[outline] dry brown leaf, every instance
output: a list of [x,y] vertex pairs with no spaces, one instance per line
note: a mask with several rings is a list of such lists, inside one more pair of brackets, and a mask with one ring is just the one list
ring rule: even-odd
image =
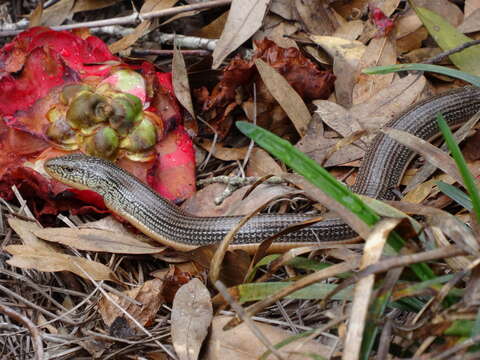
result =
[[216,39],[220,38],[222,32],[225,26],[228,16],[228,12],[225,12],[219,16],[214,20],[193,34],[195,36],[211,39]]
[[[319,119],[315,118],[311,123],[306,134],[295,146],[300,150],[305,153],[319,163],[326,167],[333,166],[342,165],[358,159],[362,158],[364,154],[364,150],[353,144],[348,144],[337,149],[334,148],[342,141],[349,138],[343,138],[327,138],[323,136],[323,130],[320,125],[316,125],[321,121]],[[340,107],[341,106],[331,103],[333,105]],[[337,119],[343,119],[345,118],[339,117]],[[330,103],[327,100],[326,103]]]
[[465,0],[464,5],[464,14],[466,17],[470,15],[476,10],[480,9],[480,0]]
[[291,87],[287,80],[274,69],[262,60],[257,58],[255,62],[257,69],[264,83],[269,91],[285,112],[289,117],[300,136],[303,136],[306,132],[311,116],[309,111],[299,94]]
[[421,48],[421,46],[423,41],[427,39],[429,35],[427,30],[423,26],[415,31],[401,38],[396,41],[397,54],[402,54],[406,52]]
[[222,193],[226,185],[220,184],[211,184],[198,191],[194,196],[186,200],[182,206],[183,210],[191,214],[198,216],[215,216],[238,215],[244,215],[249,213],[261,205],[266,203],[279,196],[292,194],[292,189],[282,185],[275,185],[275,186],[263,184],[258,185],[246,198],[242,200],[243,196],[251,188],[246,186],[236,191],[219,205],[215,205],[214,199]]
[[[362,130],[362,126],[356,117],[354,113],[350,112],[339,104],[326,100],[316,100],[311,102],[316,106],[315,115],[318,115],[321,120],[340,135],[346,137],[355,132]],[[317,133],[317,131],[313,131],[313,133]]]
[[41,20],[43,12],[43,6],[44,2],[43,1],[39,1],[37,5],[34,10],[33,10],[29,16],[29,27],[41,26]]
[[[370,68],[370,67],[395,64],[397,56],[395,46],[395,42],[393,36],[386,37],[373,38],[367,47],[359,63],[359,69]],[[356,83],[353,89],[352,98],[352,104],[358,104],[363,103],[379,91],[389,87],[394,77],[394,73],[373,76],[360,73],[356,79]]]
[[47,8],[43,10],[41,22],[41,26],[57,26],[62,24],[65,20],[73,15],[73,11],[72,10],[75,4],[75,0],[62,0]]
[[409,191],[406,194],[401,200],[412,203],[421,203],[428,197],[432,194],[433,195],[439,191],[432,192],[436,187],[436,181],[442,181],[453,185],[454,181],[449,175],[441,174],[430,180],[424,182],[417,185]]
[[8,222],[9,226],[13,229],[22,240],[23,244],[27,245],[32,248],[37,248],[40,250],[56,252],[58,250],[53,246],[45,241],[38,239],[38,237],[34,235],[34,231],[40,230],[42,228],[35,222],[31,221],[27,221],[15,218],[8,218]]
[[331,35],[339,25],[332,11],[328,6],[328,3],[324,0],[295,0],[295,7],[300,21],[304,26],[308,32],[314,35]]
[[370,6],[373,7],[377,7],[382,10],[383,13],[387,16],[391,16],[398,7],[400,0],[374,0],[370,2]]
[[288,37],[297,32],[299,28],[297,24],[284,21],[279,17],[271,14],[269,14],[265,17],[263,27],[257,31],[252,38],[254,40],[261,40],[267,38],[275,42],[275,44],[281,47],[287,48],[291,47],[298,48],[297,43],[292,39]]
[[262,149],[258,148],[254,148],[251,153],[249,160],[248,165],[246,172],[247,176],[254,176],[261,177],[267,175],[275,175],[279,176],[283,174],[282,168],[267,152]]
[[398,115],[411,105],[419,100],[423,94],[426,86],[426,80],[424,76],[413,74],[400,79],[394,80],[389,88],[381,91],[371,97],[368,102],[356,105],[350,109],[350,113],[359,120],[363,128],[376,130],[382,127],[389,121]]
[[192,101],[188,77],[185,62],[183,56],[179,50],[175,48],[172,61],[172,79],[175,95],[178,100],[183,107],[189,112],[191,116],[195,119],[195,114]]
[[155,246],[132,235],[122,234],[112,231],[96,229],[51,228],[47,228],[34,231],[35,235],[45,240],[73,247],[80,250],[100,252],[118,253],[125,254],[152,254],[161,253],[166,247]]
[[335,96],[338,103],[339,104],[346,107],[350,107],[352,103],[352,93],[360,60],[365,52],[366,46],[359,41],[353,40],[347,40],[341,37],[325,36],[311,36],[310,38],[321,47],[334,59],[333,70],[336,77],[335,84]]
[[351,0],[347,2],[339,1],[333,2],[331,6],[344,18],[357,18],[363,14],[367,13],[368,5],[372,0]]
[[[140,286],[134,288],[123,292],[124,295],[141,303],[140,306],[127,299],[113,293],[108,293],[109,296],[117,305],[128,313],[143,326],[150,326],[153,322],[158,311],[164,302],[164,298],[161,294],[163,283],[160,279],[153,279],[146,282]],[[110,327],[118,317],[125,318],[130,328],[138,332],[138,326],[107,298],[103,296],[98,305],[98,310],[104,322]]]
[[[125,36],[121,39],[109,45],[109,49],[112,53],[116,53],[125,50],[131,46],[141,37],[145,35],[151,31],[156,26],[157,22],[156,20],[144,20],[136,27],[132,33]],[[172,7],[178,0],[147,0],[142,6],[140,10],[140,14],[148,12],[157,11],[168,8]]]
[[48,272],[69,271],[74,273],[83,278],[88,280],[93,279],[97,281],[104,280],[116,281],[116,277],[108,267],[100,263],[76,256],[73,256],[47,250],[41,250],[37,248],[26,245],[9,245],[4,249],[14,256],[7,261],[8,264],[25,269],[34,269],[38,271]]
[[204,284],[198,279],[194,278],[178,290],[173,301],[171,316],[171,326],[172,342],[176,352],[180,360],[197,360],[203,342],[206,336],[213,317],[213,310],[210,295]]
[[145,20],[136,27],[133,32],[123,37],[119,40],[109,45],[109,50],[114,54],[124,50],[128,48],[134,44],[139,38],[145,35],[150,31],[151,21],[149,20]]
[[296,20],[297,18],[296,12],[295,9],[295,4],[293,1],[289,0],[276,0],[272,1],[269,8],[270,12],[276,14],[280,16],[286,20]]
[[462,32],[465,33],[471,33],[480,31],[480,7],[479,9],[475,9],[469,16],[465,18],[461,25],[459,25],[457,29]]
[[357,40],[360,35],[363,31],[364,27],[365,26],[363,21],[359,20],[353,20],[340,25],[332,35],[333,37],[337,37],[342,38],[348,40]]
[[228,55],[239,47],[244,42],[252,36],[261,26],[268,5],[271,0],[233,0],[230,9],[227,21],[223,30],[222,35],[218,41],[215,49],[213,53],[213,61],[212,68],[217,69]]
[[[244,323],[228,331],[223,331],[223,327],[233,318],[225,316],[217,316],[213,318],[211,335],[207,345],[207,351],[204,358],[206,360],[245,360],[258,359],[267,349]],[[312,340],[306,341],[300,339],[282,347],[280,351],[286,355],[289,360],[306,360],[312,358],[307,354],[315,354],[327,358],[331,355],[332,348]],[[293,334],[276,327],[258,322],[252,322],[272,344],[277,344],[293,336]],[[277,359],[272,354],[265,359],[272,360]]]
[[205,151],[209,152],[216,158],[225,161],[231,161],[240,160],[244,159],[248,151],[248,147],[235,148],[225,147],[222,144],[216,143],[212,149],[213,142],[209,139],[205,138],[200,138],[196,140],[196,144],[203,148]]
[[85,11],[90,11],[104,8],[112,5],[120,1],[121,0],[76,0],[73,8],[72,11],[74,13]]
[[[360,352],[368,309],[373,288],[375,281],[375,275],[370,275],[359,279],[355,285],[354,296],[352,306],[352,311],[348,326],[348,330],[345,342],[345,346],[342,359],[347,360],[357,360]],[[400,223],[401,219],[384,219],[375,225],[370,235],[367,237],[360,266],[361,271],[369,266],[378,262],[382,254],[384,246],[391,231]]]

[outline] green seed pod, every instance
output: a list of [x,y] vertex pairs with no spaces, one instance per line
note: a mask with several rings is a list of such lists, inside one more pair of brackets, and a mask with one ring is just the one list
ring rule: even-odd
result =
[[157,137],[156,133],[156,129],[152,122],[148,119],[144,117],[140,123],[133,130],[128,136],[121,141],[120,146],[121,148],[133,153],[142,152],[146,151],[152,148],[156,143]]
[[138,97],[128,94],[116,94],[113,98],[111,102],[112,113],[109,119],[111,127],[117,130],[121,136],[125,136],[129,133],[131,129],[141,121],[142,103]]
[[106,159],[110,159],[114,158],[118,150],[119,144],[119,139],[118,135],[116,131],[109,127],[104,126],[98,129],[95,134],[91,136],[86,138],[84,143],[85,147],[85,152],[93,156],[101,157]]
[[91,92],[91,88],[89,86],[82,84],[70,84],[65,86],[64,86],[60,94],[60,99],[63,104],[69,104],[79,93],[83,91],[87,91]]
[[112,109],[106,98],[102,96],[89,91],[83,91],[75,97],[69,107],[66,115],[67,121],[73,129],[78,129],[87,130],[99,123],[106,121],[112,112]]
[[46,136],[56,144],[65,149],[73,150],[78,148],[77,140],[75,131],[71,128],[64,118],[60,118],[55,121],[51,123],[46,132]]

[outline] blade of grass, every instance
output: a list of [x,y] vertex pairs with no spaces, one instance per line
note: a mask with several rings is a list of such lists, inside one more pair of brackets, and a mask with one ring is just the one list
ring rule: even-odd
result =
[[392,72],[409,71],[425,71],[437,73],[463,80],[473,85],[480,87],[480,77],[474,75],[468,74],[458,70],[438,65],[424,64],[416,63],[418,64],[399,64],[383,66],[374,67],[363,69],[362,72],[366,74],[387,74]]
[[477,222],[480,223],[480,198],[476,184],[474,178],[469,170],[464,158],[458,145],[455,141],[452,133],[450,129],[442,115],[438,113],[437,120],[439,128],[443,135],[446,143],[456,163],[462,177],[464,181],[465,186],[470,197]]
[[471,201],[467,194],[462,191],[456,187],[442,181],[437,181],[436,184],[442,193],[443,193],[449,197],[460,205],[466,209],[470,211],[474,208]]

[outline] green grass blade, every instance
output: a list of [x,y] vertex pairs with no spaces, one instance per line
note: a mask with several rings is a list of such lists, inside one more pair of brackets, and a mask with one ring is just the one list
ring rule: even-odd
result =
[[480,87],[480,77],[474,75],[468,74],[464,72],[446,67],[437,65],[425,64],[399,64],[375,67],[363,69],[362,72],[366,74],[385,74],[393,72],[408,71],[425,71],[437,73],[463,80],[473,85]]
[[466,209],[470,211],[474,208],[471,201],[467,194],[466,194],[461,190],[456,187],[446,183],[442,181],[437,181],[436,184],[442,193],[443,193],[449,197],[460,205]]
[[469,170],[464,158],[458,145],[455,141],[452,134],[450,129],[442,115],[438,113],[437,117],[437,121],[439,125],[440,130],[444,137],[447,145],[463,179],[465,186],[470,197],[476,218],[477,222],[480,223],[480,198],[476,184],[474,178]]

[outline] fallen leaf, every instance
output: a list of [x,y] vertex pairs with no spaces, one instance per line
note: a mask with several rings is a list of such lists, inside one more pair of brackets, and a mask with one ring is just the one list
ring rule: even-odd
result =
[[27,221],[11,217],[13,218],[8,218],[8,223],[10,227],[14,230],[21,239],[24,244],[31,248],[36,248],[40,250],[56,252],[57,250],[54,246],[45,241],[41,240],[36,236],[35,237],[34,232],[43,229],[35,222],[31,221]]
[[403,78],[396,78],[388,89],[383,89],[371,97],[368,102],[361,104],[357,104],[350,109],[350,113],[357,117],[363,128],[377,130],[383,126],[389,121],[397,116],[407,108],[419,100],[424,93],[427,84],[424,76],[420,76],[415,74],[411,74]]
[[366,48],[364,44],[359,41],[353,40],[347,40],[341,37],[325,36],[309,36],[313,41],[324,49],[334,60],[333,67],[333,71],[336,77],[335,84],[335,94],[337,103],[346,107],[350,107],[352,103],[352,93],[357,71],[359,70],[358,66]]
[[124,36],[119,40],[109,45],[109,49],[113,54],[118,53],[125,50],[134,44],[140,38],[148,33],[151,25],[151,20],[144,20],[136,27],[133,32],[128,34]]
[[98,304],[98,310],[105,324],[109,326],[118,318],[124,317],[129,326],[136,332],[141,332],[137,325],[118,308],[119,307],[126,311],[138,322],[143,326],[148,326],[152,325],[157,313],[164,301],[164,299],[161,294],[163,283],[159,278],[147,281],[141,285],[123,292],[124,295],[140,303],[140,306],[127,299],[113,293],[108,293],[109,297],[119,306],[117,308],[108,298],[102,297]]
[[[396,64],[397,59],[397,55],[393,33],[388,36],[373,38],[368,45],[362,57],[359,62],[358,69],[362,69],[376,66]],[[357,76],[356,83],[353,89],[352,102],[354,104],[358,104],[363,103],[381,90],[389,87],[394,78],[394,73],[375,76],[370,76],[360,72]]]
[[280,176],[284,172],[282,168],[266,151],[260,148],[254,148],[251,153],[249,160],[248,165],[246,172],[247,176],[254,176],[261,177],[267,175],[275,175]]
[[200,138],[195,142],[206,151],[216,158],[225,161],[231,161],[240,160],[244,159],[248,151],[248,147],[234,148],[230,147],[226,147],[221,144],[217,143],[214,144],[210,139]]
[[298,18],[308,32],[315,35],[331,35],[339,25],[338,22],[329,6],[329,2],[322,0],[295,0],[295,6]]
[[[289,48],[291,47],[298,48],[297,43],[292,39],[288,36],[295,34],[299,29],[298,23],[292,23],[284,21],[279,17],[269,13],[265,18],[262,26],[254,35],[251,39],[260,41],[261,40],[267,38],[271,40],[278,46],[285,48]],[[273,2],[274,5],[277,2]]]
[[74,7],[72,10],[73,13],[95,10],[104,8],[113,5],[121,0],[76,0],[75,3]]
[[153,254],[160,253],[166,248],[159,246],[155,246],[132,235],[122,234],[112,231],[96,229],[53,228],[47,228],[34,231],[34,234],[40,238],[51,242],[60,243],[80,250],[102,252],[128,254]]
[[310,113],[308,109],[299,94],[293,89],[285,78],[261,59],[258,59],[254,62],[263,81],[270,92],[290,118],[298,133],[303,136],[311,119]]
[[463,33],[471,33],[476,32],[480,30],[480,9],[476,9],[476,10],[466,17],[462,23],[457,28],[457,30]]
[[[247,325],[243,323],[228,331],[223,331],[223,327],[233,318],[226,316],[217,316],[213,318],[211,335],[207,345],[207,349],[204,360],[221,360],[225,359],[234,360],[243,360],[258,359],[267,349],[263,344]],[[279,351],[284,354],[290,360],[304,360],[311,359],[310,354],[314,354],[321,357],[328,358],[333,350],[329,347],[312,340],[307,341],[300,339],[282,347]],[[290,338],[293,334],[277,327],[254,321],[253,322],[254,326],[273,344],[278,344]],[[272,354],[265,359],[272,360],[277,358]]]
[[193,34],[193,35],[201,38],[216,39],[220,38],[221,35],[226,23],[228,16],[228,12],[225,12],[219,16],[214,20]]
[[[316,106],[314,120],[316,115],[326,124],[331,128],[344,137],[348,136],[355,132],[362,130],[362,126],[356,116],[355,112],[350,112],[342,106],[336,103],[326,100],[316,100],[312,102]],[[310,125],[311,129],[309,128],[313,134],[318,134],[313,125]]]
[[73,9],[76,2],[75,0],[62,0],[43,10],[41,24],[37,24],[39,25],[51,27],[61,25],[65,20],[73,15]]
[[213,53],[213,61],[212,68],[217,69],[226,57],[254,34],[260,27],[270,0],[233,0],[230,9],[227,21]]
[[340,25],[332,35],[333,37],[337,37],[342,38],[348,40],[357,40],[360,35],[363,31],[364,27],[365,26],[363,21],[359,20],[354,20],[346,22],[344,24]]
[[180,288],[177,292],[173,302],[171,316],[171,326],[172,342],[176,352],[180,360],[194,360],[198,359],[199,351],[206,336],[213,317],[213,310],[209,292],[203,283],[198,279],[194,278]]
[[48,272],[69,271],[79,276],[88,280],[92,279],[97,281],[104,280],[116,281],[116,277],[112,271],[106,265],[77,256],[73,256],[47,250],[40,250],[37,248],[26,245],[9,245],[4,249],[14,256],[6,262],[10,265],[25,269],[34,269],[41,272]]
[[176,96],[181,105],[189,112],[191,116],[195,119],[195,112],[194,112],[189,83],[185,62],[183,56],[179,50],[175,48],[172,61],[172,73],[173,87],[175,91]]

